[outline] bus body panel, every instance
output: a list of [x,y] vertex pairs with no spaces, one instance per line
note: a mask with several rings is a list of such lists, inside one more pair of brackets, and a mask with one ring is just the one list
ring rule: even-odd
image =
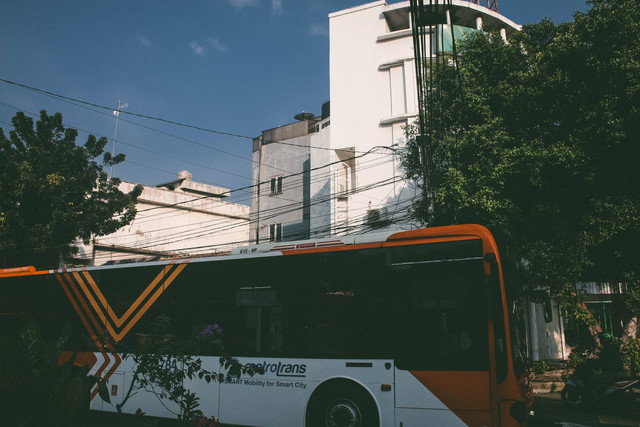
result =
[[[253,278],[255,289],[269,286],[275,276],[289,277],[289,266],[295,266],[297,277],[286,283],[290,290],[299,284],[302,290],[315,275],[341,269],[350,274],[346,285],[329,281],[333,275],[324,276],[326,292],[321,299],[312,299],[317,311],[332,313],[331,307],[361,308],[345,302],[367,288],[376,290],[369,296],[376,305],[385,285],[394,296],[389,307],[380,305],[368,310],[378,318],[370,324],[373,337],[383,327],[386,333],[396,325],[409,325],[414,317],[421,323],[407,331],[399,329],[389,342],[372,341],[389,347],[401,343],[406,335],[411,344],[395,359],[345,359],[332,349],[323,358],[243,357],[240,361],[268,366],[265,374],[224,384],[196,380],[185,383],[200,395],[203,413],[237,425],[304,426],[309,399],[319,385],[333,378],[347,379],[360,386],[372,396],[378,409],[381,426],[460,425],[518,425],[509,414],[511,403],[518,401],[531,405],[530,385],[514,375],[514,364],[510,350],[501,356],[505,360],[498,361],[496,348],[511,349],[507,304],[500,259],[495,241],[487,229],[476,225],[461,225],[338,239],[326,244],[305,242],[238,251],[239,255],[112,266],[43,271],[21,270],[0,274],[0,285],[11,284],[11,278],[32,278],[25,289],[15,289],[8,305],[41,288],[58,299],[66,299],[65,318],[74,313],[99,351],[81,360],[92,367],[91,373],[105,378],[114,405],[121,401],[132,378],[133,368],[129,359],[123,360],[112,345],[101,344],[101,336],[106,335],[116,341],[131,338],[140,323],[172,306],[181,307],[185,314],[190,314],[190,302],[204,306],[198,299],[201,292],[217,295],[219,286],[226,286],[231,273]],[[498,268],[493,274],[499,274],[497,284],[504,322],[495,327],[492,319],[480,323],[486,343],[486,371],[479,371],[460,358],[467,366],[461,370],[448,363],[445,353],[433,356],[428,349],[440,346],[429,341],[439,331],[430,310],[456,293],[454,284],[447,290],[447,271],[455,273],[457,268],[436,270],[436,280],[428,274],[420,276],[421,269],[440,262],[443,266],[468,263],[481,267],[478,279],[492,275],[491,253]],[[293,301],[281,299],[275,286],[272,290],[225,306],[248,311],[251,302],[259,315],[283,313]],[[170,417],[171,413],[151,393],[139,393],[128,402],[125,411],[133,413],[139,407],[149,415]],[[406,304],[420,304],[409,315],[398,309],[400,288],[412,292],[420,277],[424,277],[424,289]],[[336,330],[345,338],[353,336],[341,331],[345,324],[324,322],[324,329],[316,331],[315,339]],[[91,409],[114,411],[116,407],[102,402],[94,388]],[[426,260],[393,261],[393,253],[411,257],[421,253],[420,245],[425,247]],[[220,371],[218,357],[202,356],[206,369]],[[428,358],[422,361],[401,354],[414,346]],[[481,321],[479,306],[471,305],[473,322]],[[445,299],[429,301],[430,286]],[[48,297],[38,294],[33,303],[42,305]],[[479,251],[469,254],[475,242],[481,242]],[[233,298],[241,298],[240,291],[227,291]],[[373,263],[371,253],[386,256]],[[483,282],[479,281],[468,289],[481,289]],[[332,305],[327,301],[341,298],[341,305]],[[423,310],[430,318],[416,318]],[[250,354],[260,354],[260,343]],[[282,378],[283,374],[305,375]],[[354,280],[359,288],[348,288]],[[216,308],[206,310],[215,317]],[[408,319],[403,324],[395,316]]]
[[[106,402],[97,395],[91,400],[90,409],[106,412],[117,412],[116,405],[122,402],[132,382],[135,365],[129,357],[121,360],[116,369],[106,379],[106,388],[109,395],[110,402]],[[153,394],[138,389],[130,398],[122,409],[124,413],[134,414],[138,408],[142,409],[146,415],[158,417],[173,418],[180,411],[176,404],[166,399],[161,401]],[[115,359],[109,355],[102,353],[93,353],[96,362],[90,370],[89,375],[99,375],[100,370],[107,371],[114,365]],[[201,357],[206,364],[207,359],[213,359],[209,365],[219,367],[218,358]],[[74,363],[81,364],[84,357],[75,360]],[[107,363],[106,369],[102,364]]]
[[419,427],[436,426],[459,427],[466,427],[467,425],[457,416],[452,411],[444,409],[430,409],[408,408],[396,408],[395,412],[396,416],[396,421],[394,425],[397,427]]
[[407,371],[396,369],[396,407],[403,408],[442,409],[490,412],[489,372],[470,372],[442,371],[438,372],[416,371]]
[[[371,394],[377,404],[382,425],[392,425],[394,417],[394,398],[393,391],[381,391],[382,384],[393,385],[393,362],[389,360],[368,360],[336,359],[332,360],[314,359],[238,358],[243,364],[257,364],[265,370],[265,374],[252,377],[246,376],[220,385],[220,419],[226,423],[242,425],[253,425],[281,427],[295,427],[304,425],[307,405],[310,397],[316,388],[323,383],[336,379],[348,380],[358,385]],[[275,412],[273,407],[281,407]],[[270,414],[267,419],[264,414]]]

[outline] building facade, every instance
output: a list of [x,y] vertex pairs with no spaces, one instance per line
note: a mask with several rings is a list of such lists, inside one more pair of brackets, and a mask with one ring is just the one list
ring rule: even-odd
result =
[[[353,177],[348,205],[350,223],[402,229],[415,227],[408,214],[412,201],[417,195],[416,188],[404,181],[398,153],[404,142],[404,127],[417,119],[418,107],[411,19],[408,1],[391,4],[381,0],[330,14],[330,84],[331,118],[330,145],[335,150],[348,150],[356,155],[351,167]],[[453,0],[451,11],[446,11],[442,6],[434,20],[443,23],[437,26],[444,41],[444,50],[451,50],[451,33],[458,39],[473,31],[486,30],[499,31],[505,39],[520,29],[518,25],[494,11],[468,1]]]
[[331,194],[328,188],[330,168],[322,166],[317,170],[318,163],[330,158],[327,152],[329,131],[328,104],[323,108],[325,117],[303,112],[295,116],[297,122],[265,131],[253,143],[253,165],[252,178],[255,185],[252,190],[250,239],[252,243],[308,239],[318,230],[318,217],[329,217],[330,212],[324,212]]
[[[302,238],[365,232],[375,229],[398,230],[416,228],[410,214],[412,202],[418,194],[417,188],[403,178],[399,152],[404,143],[404,127],[417,119],[418,107],[409,1],[389,4],[381,0],[329,14],[330,42],[330,104],[325,104],[321,117],[306,113],[297,116],[301,121],[266,131],[254,141],[253,183],[261,183],[253,192],[251,212],[252,223],[251,242],[270,240],[296,240]],[[519,26],[496,12],[468,1],[453,0],[451,11],[438,11],[439,30],[443,36],[445,49],[450,48],[452,35],[459,39],[471,31],[498,30],[506,40]]]
[[[411,19],[408,1],[390,4],[382,0],[329,14],[330,43],[330,115],[327,104],[322,116],[295,116],[303,120],[282,127],[266,131],[254,141],[254,183],[260,183],[254,190],[251,208],[251,242],[256,243],[268,241],[286,241],[365,232],[377,229],[390,230],[412,229],[420,225],[413,222],[410,213],[413,200],[418,196],[418,189],[403,177],[399,152],[405,141],[404,127],[417,119],[418,106]],[[450,10],[440,9],[435,18],[444,50],[451,50],[453,37],[457,40],[474,31],[496,31],[508,42],[509,36],[522,27],[493,10],[470,1],[452,0]],[[522,314],[526,323],[526,338],[534,360],[567,358],[570,350],[565,339],[562,313],[555,305],[545,319],[542,304],[529,302]]]
[[[109,235],[96,237],[87,245],[79,245],[79,252],[76,256],[76,261],[89,265],[113,264],[136,261],[224,254],[239,245],[246,245],[249,241],[249,206],[223,201],[230,194],[228,189],[193,181],[191,173],[182,170],[176,180],[154,186],[143,186],[143,190],[136,203],[137,215],[129,225]],[[122,181],[119,189],[125,193],[132,190],[136,184]]]

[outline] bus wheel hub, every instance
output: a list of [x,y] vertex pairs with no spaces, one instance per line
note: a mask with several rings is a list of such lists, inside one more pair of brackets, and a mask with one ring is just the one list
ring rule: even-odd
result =
[[330,427],[355,427],[359,425],[359,416],[357,407],[350,402],[340,402],[331,407],[327,415],[327,425]]

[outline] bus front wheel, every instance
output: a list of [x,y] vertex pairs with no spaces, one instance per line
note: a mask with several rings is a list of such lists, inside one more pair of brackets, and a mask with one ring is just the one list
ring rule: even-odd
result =
[[376,406],[370,395],[361,387],[346,381],[339,381],[317,390],[313,395],[307,412],[306,423],[307,427],[359,427],[380,426]]

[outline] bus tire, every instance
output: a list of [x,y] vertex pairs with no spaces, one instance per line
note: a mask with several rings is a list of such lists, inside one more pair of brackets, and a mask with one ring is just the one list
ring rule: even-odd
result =
[[335,380],[317,388],[311,397],[306,416],[306,427],[379,427],[379,417],[376,405],[369,393],[361,387],[349,381],[343,380]]

